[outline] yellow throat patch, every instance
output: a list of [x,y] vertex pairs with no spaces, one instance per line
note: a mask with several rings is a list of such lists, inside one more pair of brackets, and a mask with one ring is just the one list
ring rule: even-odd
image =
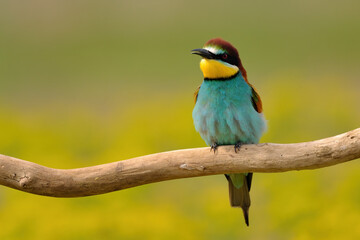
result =
[[204,78],[213,79],[224,78],[228,78],[236,74],[239,70],[240,69],[236,66],[235,66],[215,60],[211,59],[207,59],[203,58],[200,62],[200,68],[203,73],[204,77]]

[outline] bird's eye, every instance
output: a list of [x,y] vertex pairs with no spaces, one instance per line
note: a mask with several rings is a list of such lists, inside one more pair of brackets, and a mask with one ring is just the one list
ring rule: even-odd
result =
[[228,56],[225,52],[223,55],[222,53],[222,59],[224,59],[224,60],[228,58]]

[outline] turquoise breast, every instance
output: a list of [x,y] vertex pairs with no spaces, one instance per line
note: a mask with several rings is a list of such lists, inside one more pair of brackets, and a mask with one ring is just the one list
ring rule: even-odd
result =
[[258,113],[253,107],[251,99],[251,87],[245,81],[239,73],[236,77],[230,80],[204,80],[200,88],[195,106],[192,114],[194,122],[195,128],[199,133],[206,144],[210,145],[215,143],[219,145],[230,145],[238,143],[258,143],[261,136],[266,128],[266,122],[262,113]]

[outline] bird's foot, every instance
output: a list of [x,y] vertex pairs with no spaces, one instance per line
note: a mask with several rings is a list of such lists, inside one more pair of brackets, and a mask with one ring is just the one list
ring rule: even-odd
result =
[[243,144],[240,142],[239,142],[235,144],[234,147],[235,153],[238,153],[239,152],[241,147]]
[[214,155],[216,153],[218,146],[218,144],[214,143],[212,144],[211,145],[210,152],[213,151],[214,151]]

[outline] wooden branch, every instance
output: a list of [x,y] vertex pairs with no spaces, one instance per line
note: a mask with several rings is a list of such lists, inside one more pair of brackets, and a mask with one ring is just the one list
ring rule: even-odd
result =
[[310,142],[291,144],[273,144],[269,143],[253,145],[243,145],[239,153],[234,153],[234,146],[225,146],[219,147],[216,153],[210,152],[208,148],[198,148],[172,151],[154,154],[96,166],[67,170],[50,168],[4,155],[0,155],[0,185],[35,194],[57,197],[77,197],[101,194],[109,192],[133,187],[145,184],[174,179],[229,173],[252,172],[281,172],[293,170],[315,169],[329,166],[360,158],[360,128],[332,137]]

